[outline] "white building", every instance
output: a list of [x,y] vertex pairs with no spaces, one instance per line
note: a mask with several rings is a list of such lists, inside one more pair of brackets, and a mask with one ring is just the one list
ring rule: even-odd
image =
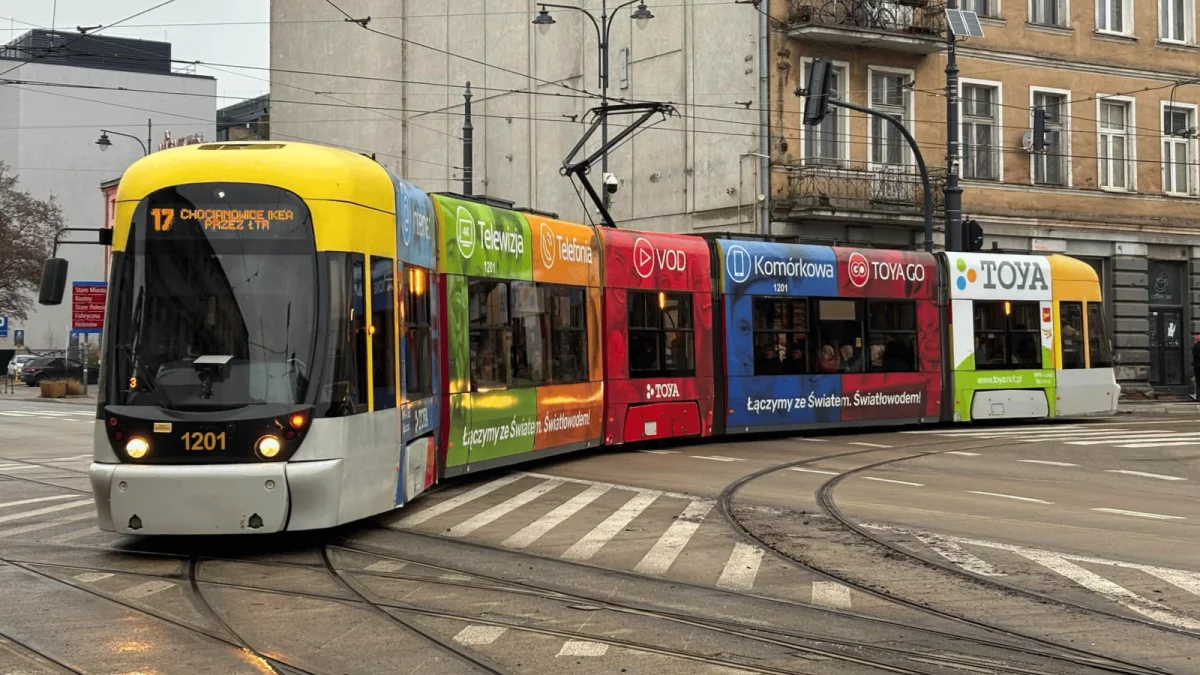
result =
[[[0,71],[5,79],[20,83],[0,85],[0,159],[18,176],[20,187],[39,198],[57,197],[68,227],[96,228],[105,226],[105,206],[99,184],[118,176],[143,153],[148,140],[152,152],[163,140],[164,131],[177,138],[194,134],[215,138],[216,82],[214,78],[172,72],[170,43],[34,30],[0,49]],[[13,330],[24,329],[25,345],[33,349],[64,349],[69,336],[70,302],[66,300],[57,308],[35,305],[26,322],[11,321],[8,339],[0,339],[0,350],[13,348]],[[67,245],[58,252],[70,260],[70,281],[102,281],[104,276],[105,250],[98,246]],[[103,153],[97,145],[102,129],[134,136],[130,138],[109,133],[110,147]]]
[[[585,130],[583,114],[600,102],[580,92],[599,93],[597,30],[581,11],[550,8],[555,23],[544,34],[532,23],[541,5],[531,0],[423,0],[417,3],[388,0],[338,0],[337,5],[356,18],[369,16],[372,33],[345,19],[324,0],[275,0],[271,3],[272,139],[313,140],[366,152],[428,191],[462,191],[463,86],[470,81],[474,94],[474,192],[558,213],[561,217],[585,222],[596,213],[589,201],[586,212],[571,182],[558,173],[564,159]],[[611,212],[624,227],[675,231],[755,230],[759,221],[762,168],[765,86],[762,70],[766,18],[754,5],[700,0],[646,1],[652,16],[640,29],[631,15],[638,2],[583,0],[570,3],[589,10],[598,20],[605,6],[611,19],[609,97],[673,102],[681,114],[642,132],[610,155],[609,169],[621,182]],[[614,136],[625,122],[613,119],[609,133]],[[597,187],[601,180],[599,165],[589,177]]]

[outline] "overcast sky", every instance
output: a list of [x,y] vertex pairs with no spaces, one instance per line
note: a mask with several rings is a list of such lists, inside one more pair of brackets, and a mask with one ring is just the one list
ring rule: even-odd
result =
[[[265,68],[269,66],[269,0],[178,0],[105,31],[100,34],[172,42],[172,58]],[[164,0],[0,0],[0,37],[5,43],[34,27],[51,27],[52,20],[58,29],[74,31],[77,26],[110,25],[162,2]],[[239,100],[264,94],[269,91],[269,74],[265,71],[223,69],[219,70],[201,67],[196,72],[217,78],[217,93],[224,98],[217,105],[222,108]]]

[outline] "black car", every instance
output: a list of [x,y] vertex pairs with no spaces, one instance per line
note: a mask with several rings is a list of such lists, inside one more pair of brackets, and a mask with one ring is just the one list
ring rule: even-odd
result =
[[[39,386],[43,379],[57,379],[78,378],[81,371],[81,364],[73,360],[69,361],[62,357],[40,357],[26,363],[22,370],[22,379],[29,386]],[[98,382],[98,366],[89,366],[87,370],[87,379],[89,384],[94,384]]]

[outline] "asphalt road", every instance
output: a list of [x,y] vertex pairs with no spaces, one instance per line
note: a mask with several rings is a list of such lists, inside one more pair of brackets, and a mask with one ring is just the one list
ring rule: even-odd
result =
[[[0,675],[21,672],[311,672],[315,673],[468,672],[801,672],[806,673],[961,672],[982,667],[989,672],[1094,672],[1078,649],[1172,672],[1200,672],[1200,531],[1200,416],[1126,416],[1082,423],[824,435],[597,452],[479,476],[447,486],[409,509],[328,533],[247,540],[168,540],[124,537],[96,530],[86,475],[93,423],[92,408],[57,402],[0,400],[0,624]],[[823,484],[848,472],[826,495],[840,513],[881,540],[871,543],[834,520],[815,496]],[[748,533],[722,518],[722,492],[755,471],[807,460],[746,482],[729,501],[730,512]],[[979,578],[1042,594],[1061,606],[993,588]],[[907,601],[953,615],[932,615]],[[981,621],[1008,634],[961,622]]]

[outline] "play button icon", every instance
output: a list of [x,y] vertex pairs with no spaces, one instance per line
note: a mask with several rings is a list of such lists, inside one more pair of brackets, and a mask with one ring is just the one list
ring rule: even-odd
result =
[[635,242],[634,247],[634,267],[637,274],[643,278],[648,278],[654,273],[654,267],[655,251],[653,246],[648,240],[639,237]]

